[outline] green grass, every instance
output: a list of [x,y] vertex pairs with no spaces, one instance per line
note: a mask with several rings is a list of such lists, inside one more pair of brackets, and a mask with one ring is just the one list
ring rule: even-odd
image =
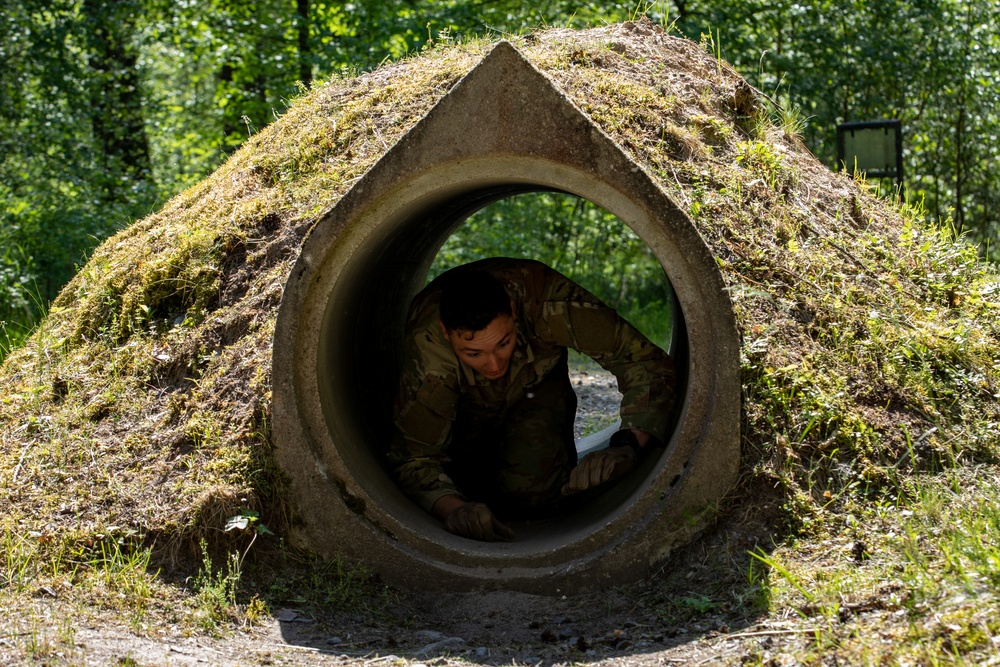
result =
[[[786,648],[802,664],[896,664],[984,664],[997,659],[1000,628],[1000,509],[995,500],[1000,471],[994,467],[954,469],[912,480],[897,499],[835,501],[821,511],[812,534],[798,536],[757,559],[768,571],[768,616],[789,618],[793,626],[812,629]],[[764,664],[762,651],[748,664]]]
[[[789,134],[791,120],[774,123],[760,98],[713,55],[669,36],[639,58],[611,50],[606,30],[571,37],[557,31],[518,44],[692,219],[727,284],[740,337],[743,455],[740,484],[720,507],[733,529],[755,516],[767,538],[753,543],[727,538],[704,586],[663,575],[647,582],[664,623],[686,623],[722,615],[748,629],[731,633],[750,664],[977,664],[997,657],[997,466],[1000,458],[1000,276],[962,238],[927,223],[922,212],[821,167]],[[138,629],[168,621],[195,633],[222,634],[286,604],[377,612],[393,604],[393,594],[352,563],[304,561],[281,541],[288,527],[270,429],[270,363],[276,307],[302,238],[359,176],[480,58],[488,44],[446,45],[371,74],[318,87],[250,141],[215,174],[99,247],[25,343],[5,358],[0,373],[0,496],[7,504],[0,520],[0,607],[31,610],[41,586]],[[19,650],[42,659],[68,644],[69,632],[24,612]],[[228,519],[254,511],[277,535],[224,531]],[[175,562],[182,568],[180,580],[163,573]],[[681,85],[672,73],[691,62]]]
[[[154,550],[135,535],[108,535],[94,543],[91,535],[80,535],[71,540],[34,532],[23,534],[5,527],[0,536],[0,617],[18,623],[17,648],[24,657],[42,661],[58,653],[62,658],[72,654],[72,636],[82,617],[97,616],[102,624],[119,623],[141,636],[166,622],[185,632],[221,638],[237,628],[250,628],[270,618],[273,609],[292,606],[318,616],[332,609],[352,608],[356,614],[380,615],[392,601],[391,593],[364,569],[339,561],[321,562],[272,543],[250,546],[240,552],[232,551],[223,559],[214,560],[203,543],[201,565],[189,576],[166,575],[151,564]],[[80,606],[80,614],[65,616],[58,623],[43,609],[47,602]]]

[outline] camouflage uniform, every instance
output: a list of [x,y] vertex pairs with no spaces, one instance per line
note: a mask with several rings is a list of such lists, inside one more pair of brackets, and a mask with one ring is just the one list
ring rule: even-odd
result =
[[390,466],[402,490],[428,512],[440,497],[450,494],[484,502],[507,514],[554,503],[577,458],[572,432],[577,400],[568,378],[567,347],[588,355],[616,376],[623,397],[620,410],[623,427],[640,429],[664,440],[673,399],[674,371],[670,357],[594,296],[551,268],[535,261],[495,258],[466,265],[489,272],[501,281],[512,298],[518,339],[505,378],[489,381],[459,361],[441,330],[438,308],[439,284],[433,281],[411,302],[400,385],[395,406],[396,435],[389,451]]

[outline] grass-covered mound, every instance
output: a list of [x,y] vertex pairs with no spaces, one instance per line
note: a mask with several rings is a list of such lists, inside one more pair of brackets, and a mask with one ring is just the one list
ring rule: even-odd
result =
[[[794,136],[794,117],[784,114],[728,67],[697,44],[669,36],[642,21],[585,31],[549,30],[514,40],[515,46],[632,156],[695,221],[727,280],[742,339],[744,464],[740,485],[727,501],[730,516],[750,510],[767,517],[781,540],[835,534],[857,545],[866,531],[857,513],[913,497],[920,474],[995,464],[1000,454],[1000,277],[963,241],[925,223],[918,210],[888,203],[852,180],[823,167]],[[286,278],[310,227],[492,47],[479,43],[445,46],[359,76],[335,79],[298,99],[279,120],[252,138],[214,174],[101,245],[56,301],[35,335],[4,361],[0,375],[0,495],[7,507],[0,518],[0,588],[12,593],[105,569],[121,550],[196,571],[201,540],[215,550],[245,549],[261,523],[280,536],[286,521],[270,440],[270,362],[276,313]],[[978,651],[1000,627],[994,617],[963,651]],[[999,580],[972,585],[995,606]],[[256,512],[245,530],[224,531],[230,518]],[[769,565],[800,589],[805,580],[771,559]],[[824,609],[824,594],[813,592],[807,604]],[[872,543],[871,536],[856,555],[861,563]],[[996,555],[1000,521],[989,539]]]

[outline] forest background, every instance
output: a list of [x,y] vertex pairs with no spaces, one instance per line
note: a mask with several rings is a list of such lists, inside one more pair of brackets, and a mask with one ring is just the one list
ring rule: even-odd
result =
[[[1000,83],[1000,0],[822,0],[798,3],[787,0],[678,0],[653,2],[462,0],[280,0],[0,0],[0,315],[0,359],[29,332],[54,297],[98,243],[213,171],[248,137],[282,114],[298,95],[330,77],[350,75],[456,40],[524,34],[542,26],[582,27],[648,16],[675,34],[701,41],[769,97],[775,110],[821,160],[836,169],[836,124],[849,121],[900,118],[904,129],[904,197],[923,206],[928,216],[981,244],[984,256],[1000,230]],[[628,275],[631,285],[601,296],[620,309],[626,302],[656,304],[666,298],[654,270],[624,270],[622,266],[656,266],[642,260],[645,246],[615,227],[612,217],[577,200],[546,196],[491,213],[474,224],[477,241],[450,245],[454,260],[474,259],[477,244],[500,249],[527,240],[537,246],[536,256],[558,267],[570,250],[578,273]],[[531,226],[539,219],[562,221],[540,239]],[[607,252],[607,240],[620,238],[616,253]],[[891,181],[882,190],[895,195]]]

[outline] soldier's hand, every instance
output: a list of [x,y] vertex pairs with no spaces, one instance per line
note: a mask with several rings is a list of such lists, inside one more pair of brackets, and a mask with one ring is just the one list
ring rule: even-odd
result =
[[511,529],[497,520],[485,504],[476,502],[467,502],[449,513],[445,520],[445,526],[448,531],[454,534],[473,539],[490,542],[498,540],[503,541],[509,541],[514,539],[515,535]]
[[590,453],[583,457],[570,473],[569,481],[561,488],[562,495],[571,495],[597,486],[627,473],[635,466],[637,458],[636,452],[631,447],[613,447]]

